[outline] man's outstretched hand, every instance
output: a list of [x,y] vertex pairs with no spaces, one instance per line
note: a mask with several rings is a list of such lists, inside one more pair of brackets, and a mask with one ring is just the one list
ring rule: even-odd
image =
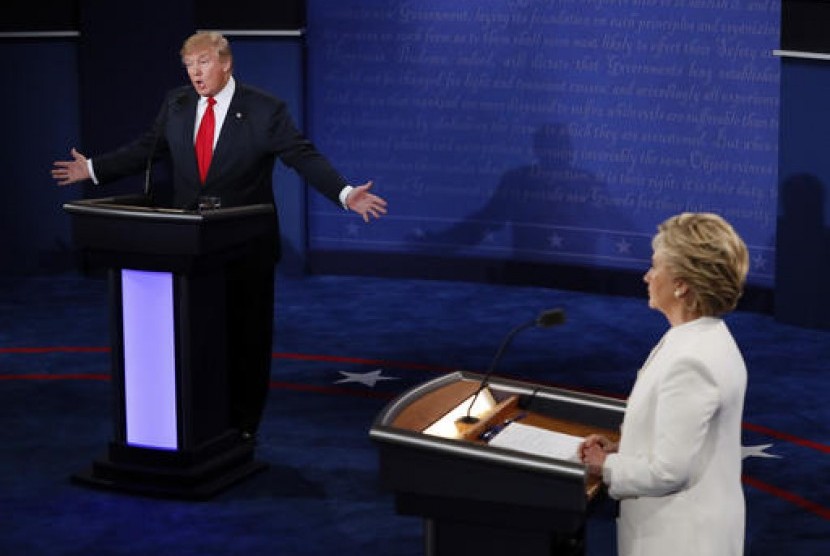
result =
[[70,153],[74,160],[62,161],[54,161],[51,172],[52,176],[56,181],[58,186],[64,186],[91,178],[87,164],[87,158],[72,147]]
[[370,217],[379,218],[387,213],[387,202],[382,198],[369,192],[374,182],[370,181],[362,185],[354,187],[346,199],[346,204],[349,209],[361,215],[365,222],[369,222]]

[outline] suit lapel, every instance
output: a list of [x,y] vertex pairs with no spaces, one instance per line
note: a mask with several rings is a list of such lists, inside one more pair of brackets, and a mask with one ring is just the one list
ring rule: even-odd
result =
[[212,161],[208,173],[208,182],[215,172],[221,171],[223,165],[227,164],[230,154],[233,150],[233,145],[238,143],[237,139],[240,129],[240,125],[244,120],[245,116],[244,103],[244,94],[238,83],[223,123],[214,151]]
[[175,104],[171,110],[171,145],[176,145],[180,152],[177,157],[181,165],[180,170],[184,174],[193,178],[187,182],[199,184],[198,169],[194,145],[194,135],[195,123],[198,101],[198,95],[191,89],[181,100]]

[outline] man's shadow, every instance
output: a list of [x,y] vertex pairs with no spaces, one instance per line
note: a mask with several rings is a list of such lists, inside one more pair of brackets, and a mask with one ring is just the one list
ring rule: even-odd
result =
[[818,328],[830,328],[830,297],[826,293],[826,286],[830,272],[830,230],[825,219],[826,187],[816,176],[809,174],[799,174],[787,177],[782,183],[779,194],[779,212],[777,224],[775,286],[775,314],[778,321],[802,326]]
[[[457,253],[471,246],[508,248],[507,258],[531,261],[555,257],[560,261],[590,264],[598,258],[612,257],[627,249],[620,242],[622,233],[630,229],[621,211],[609,205],[606,185],[590,172],[574,165],[574,156],[568,125],[561,123],[547,123],[538,128],[533,136],[533,150],[535,158],[530,164],[508,170],[502,175],[492,195],[485,204],[459,221],[442,230],[420,230],[414,240],[421,250],[443,254]],[[496,241],[495,236],[504,232],[511,235],[508,241]]]

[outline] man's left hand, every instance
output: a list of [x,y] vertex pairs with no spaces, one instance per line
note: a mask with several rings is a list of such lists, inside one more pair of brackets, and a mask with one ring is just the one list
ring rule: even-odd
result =
[[372,180],[362,185],[354,187],[346,199],[346,206],[351,210],[361,215],[366,223],[369,221],[370,217],[379,218],[387,213],[387,202],[382,198],[369,192],[373,184]]

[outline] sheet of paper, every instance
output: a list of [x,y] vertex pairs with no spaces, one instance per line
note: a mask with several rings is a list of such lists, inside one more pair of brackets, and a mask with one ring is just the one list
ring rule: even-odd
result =
[[489,442],[489,445],[520,451],[537,455],[579,463],[578,447],[584,438],[515,422],[508,425]]

